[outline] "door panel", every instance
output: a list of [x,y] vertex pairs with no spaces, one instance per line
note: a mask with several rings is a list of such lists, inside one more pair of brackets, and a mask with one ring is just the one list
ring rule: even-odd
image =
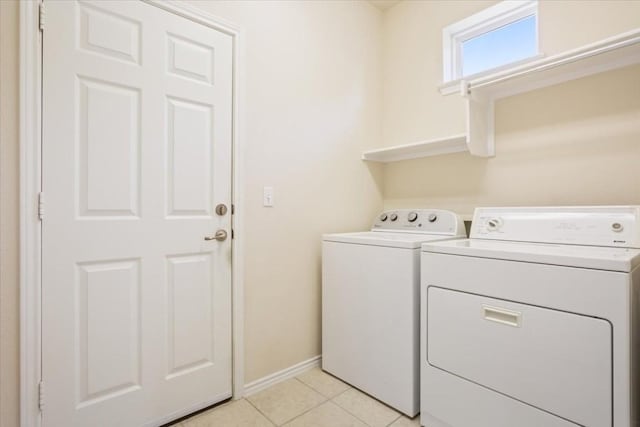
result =
[[211,105],[201,104],[174,98],[167,98],[167,104],[168,118],[167,123],[168,145],[166,155],[169,163],[168,167],[169,215],[208,216],[212,215],[211,196],[213,188],[212,175],[213,164],[212,157],[212,128],[213,110]]
[[78,42],[82,49],[109,57],[140,64],[140,54],[141,22],[113,11],[91,6],[90,4],[85,3],[78,5],[78,12],[80,17]]
[[168,331],[169,377],[183,374],[212,365],[213,361],[213,297],[210,286],[212,265],[210,254],[197,254],[168,258],[169,273],[168,278],[169,290],[168,294],[169,318]]
[[169,34],[168,39],[168,52],[167,71],[177,76],[207,84],[213,84],[214,52],[211,46],[204,45],[196,41],[181,37],[174,34]]
[[78,77],[78,154],[75,169],[78,173],[77,179],[79,216],[137,216],[140,204],[139,176],[140,172],[139,156],[140,146],[140,90],[133,88],[94,80],[84,77]]
[[47,392],[43,426],[135,426],[156,424],[231,396],[231,241],[204,241],[219,228],[230,232],[231,217],[214,215],[214,206],[219,203],[231,204],[232,37],[139,1],[46,1],[47,20],[44,32],[43,65],[43,190],[47,197],[47,215],[43,222],[43,377]]
[[115,394],[120,395],[140,388],[140,326],[139,295],[140,291],[139,260],[124,260],[115,262],[87,263],[78,265],[77,276],[77,330],[77,358],[79,362],[78,382],[77,386],[80,393],[79,405],[85,406]]

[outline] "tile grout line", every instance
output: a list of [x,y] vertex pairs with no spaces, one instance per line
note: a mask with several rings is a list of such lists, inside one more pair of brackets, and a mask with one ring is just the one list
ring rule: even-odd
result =
[[[323,371],[322,372],[343,383],[347,385],[347,389],[335,395],[336,396],[329,397],[329,401],[334,404],[347,413],[353,416],[358,420],[362,422],[366,425],[370,427],[370,425],[356,415],[352,413],[348,410],[344,408],[338,403],[332,400],[352,389],[359,390],[343,381],[341,379]],[[404,415],[402,414],[397,414],[399,415],[384,427],[389,427]],[[309,386],[313,388],[310,384]]]
[[274,426],[278,426],[278,424],[270,418],[258,408],[248,399],[244,397],[242,399],[244,400],[259,413],[264,416],[267,421],[269,422]]
[[319,390],[314,387],[310,384],[308,384],[297,377],[293,377],[303,384],[309,387],[323,396],[327,398],[327,400],[330,400],[354,387],[335,377],[331,376],[331,378],[335,379],[341,382],[347,386],[347,389],[342,391],[334,396],[328,396],[323,393]]
[[327,402],[331,402],[328,400],[324,400],[317,405],[307,410],[291,419],[286,421],[285,423],[280,426],[285,426],[290,423],[308,413],[327,403]]
[[386,425],[386,427],[390,427],[391,425],[392,424],[399,420],[401,417],[402,419],[403,414],[400,414],[395,418],[390,423]]
[[393,420],[388,424],[387,423],[386,427],[391,427],[392,425],[393,424],[405,415],[401,414],[399,414],[399,416]]
[[309,388],[317,393],[325,399],[322,401],[305,411],[282,424],[282,426],[283,426],[301,417],[309,412],[330,401],[330,398],[328,398],[317,390],[309,385],[300,380],[296,377],[292,377],[305,386],[309,387]]
[[348,409],[341,406],[338,402],[334,402],[333,398],[334,399],[343,394],[351,390],[356,390],[364,394],[369,398],[374,400],[379,403],[392,410],[398,414],[390,423],[385,425],[385,427],[389,427],[393,423],[399,419],[403,415],[393,409],[389,407],[385,404],[379,401],[355,388],[350,388],[332,398],[331,401],[338,406],[362,422],[369,427],[374,427],[353,413]]
[[343,406],[333,400],[350,390],[345,390],[344,392],[340,393],[330,400],[336,405],[357,419],[362,422],[367,426],[372,427],[371,425],[346,408],[342,407]]
[[[311,385],[304,382],[296,376],[296,377],[291,378],[296,380],[300,385],[304,386],[318,394],[323,400],[322,400],[308,409],[290,419],[286,420],[282,424],[278,424],[262,411],[246,397],[241,398],[252,408],[255,409],[257,413],[263,416],[272,426],[277,427],[284,426],[293,422],[299,418],[327,403],[333,404],[338,408],[364,424],[366,426],[371,427],[373,426],[362,419],[348,409],[341,406],[335,399],[351,390],[358,390],[346,383],[344,383],[348,388],[332,397],[325,395]],[[387,424],[385,424],[385,427],[389,427],[404,415],[394,410],[397,415],[394,419]],[[187,420],[176,425],[176,427],[186,427],[185,421],[192,421],[199,417],[200,413],[194,417],[191,417]],[[367,395],[368,398],[374,399]],[[215,408],[212,410],[219,409],[220,408]]]
[[321,396],[325,400],[323,400],[317,404],[292,418],[287,420],[281,424],[279,424],[274,420],[269,417],[259,409],[251,402],[247,398],[243,398],[253,407],[260,413],[267,418],[267,420],[275,426],[279,427],[287,424],[330,400],[330,399],[312,387],[299,380],[297,377],[290,378],[296,380],[301,384],[307,387]]

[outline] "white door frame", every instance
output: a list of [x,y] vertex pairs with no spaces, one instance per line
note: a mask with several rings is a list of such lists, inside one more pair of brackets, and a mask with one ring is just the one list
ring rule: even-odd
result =
[[[41,21],[46,24],[46,12],[40,17],[40,2],[24,1],[20,3],[20,80],[19,84],[20,196],[20,411],[21,427],[39,427],[42,421],[40,406],[46,407],[46,392],[42,403],[39,384],[41,377],[41,246],[40,195],[41,190],[42,146],[41,123],[42,52]],[[141,0],[152,5],[227,34],[233,38],[233,56],[232,203],[235,208],[231,223],[234,234],[232,245],[232,357],[233,399],[241,398],[244,391],[244,336],[243,323],[244,317],[243,236],[244,227],[242,209],[244,174],[243,157],[244,117],[243,108],[244,54],[242,29],[237,26],[183,2],[170,0]]]

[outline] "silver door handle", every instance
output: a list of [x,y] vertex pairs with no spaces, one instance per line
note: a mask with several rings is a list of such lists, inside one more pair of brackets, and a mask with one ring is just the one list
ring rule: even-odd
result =
[[205,241],[209,241],[213,240],[222,241],[226,240],[228,235],[226,231],[221,229],[222,230],[217,230],[214,236],[205,236],[204,239]]

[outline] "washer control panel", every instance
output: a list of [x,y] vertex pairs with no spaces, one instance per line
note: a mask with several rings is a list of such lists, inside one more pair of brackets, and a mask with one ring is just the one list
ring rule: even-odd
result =
[[399,209],[382,212],[377,218],[372,227],[372,231],[403,231],[415,233],[436,234],[443,234],[455,236],[465,236],[465,229],[463,221],[456,213],[444,210],[426,209]]
[[476,208],[470,232],[470,238],[528,242],[640,248],[640,206],[605,206],[577,207],[485,208]]

